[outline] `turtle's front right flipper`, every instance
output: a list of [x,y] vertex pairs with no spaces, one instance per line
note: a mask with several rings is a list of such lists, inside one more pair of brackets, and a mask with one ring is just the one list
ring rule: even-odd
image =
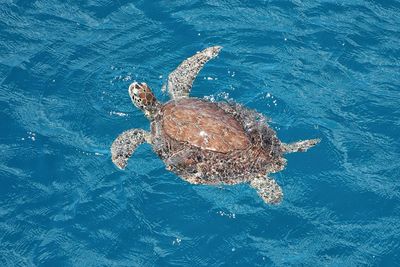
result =
[[141,129],[132,129],[127,131],[126,131],[119,135],[114,141],[111,147],[112,161],[118,168],[123,169],[126,167],[128,160],[133,153],[137,146],[145,142],[151,142],[151,134]]
[[211,59],[217,56],[222,48],[221,46],[214,46],[205,49],[202,51],[183,61],[173,72],[169,74],[168,79],[168,91],[171,98],[175,99],[183,97],[188,97],[192,86],[193,82],[204,65],[206,63]]

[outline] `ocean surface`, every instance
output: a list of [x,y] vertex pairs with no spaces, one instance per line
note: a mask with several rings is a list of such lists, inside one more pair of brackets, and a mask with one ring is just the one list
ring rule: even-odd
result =
[[[400,1],[317,1],[207,0],[147,1],[103,0],[71,1],[42,0],[36,1],[0,0],[0,266],[400,266]],[[249,186],[199,186],[189,184],[170,172],[147,144],[140,146],[123,172],[111,163],[109,147],[118,134],[130,128],[149,129],[149,121],[130,101],[127,90],[132,81],[146,82],[160,101],[168,101],[168,95],[160,91],[168,75],[182,60],[213,44],[224,46],[218,58],[208,62],[193,85],[192,96],[217,100],[229,99],[246,105],[271,118],[271,124],[283,142],[320,137],[323,142],[307,152],[287,155],[288,164],[285,170],[272,175],[282,187],[285,195],[282,204],[275,206],[267,206]]]

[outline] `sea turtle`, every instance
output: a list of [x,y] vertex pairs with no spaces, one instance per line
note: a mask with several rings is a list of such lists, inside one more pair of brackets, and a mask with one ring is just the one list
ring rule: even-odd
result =
[[277,137],[275,131],[268,126],[266,117],[239,104],[232,102],[214,102],[189,96],[193,81],[206,62],[217,56],[222,47],[216,46],[207,48],[182,62],[168,77],[167,87],[171,100],[164,104],[158,102],[147,84],[134,82],[129,87],[129,94],[134,105],[142,110],[151,123],[151,133],[141,129],[132,129],[124,132],[116,138],[111,147],[112,160],[118,168],[124,169],[129,158],[140,144],[146,142],[152,145],[153,149],[166,164],[166,169],[175,173],[183,179],[192,184],[228,184],[249,183],[258,193],[266,203],[276,204],[281,201],[283,194],[281,188],[268,174],[277,172],[283,169],[286,163],[283,154],[292,152],[305,151],[319,142],[318,138],[287,144],[281,142]]

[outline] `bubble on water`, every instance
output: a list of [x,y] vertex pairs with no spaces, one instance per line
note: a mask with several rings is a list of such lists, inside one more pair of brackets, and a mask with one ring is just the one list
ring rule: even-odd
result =
[[234,213],[230,213],[222,211],[218,211],[217,214],[223,217],[227,217],[231,219],[235,219],[236,218],[236,214]]
[[37,140],[36,139],[36,134],[33,132],[29,131],[27,132],[28,136],[27,138],[33,141]]
[[211,102],[215,102],[216,100],[214,96],[212,95],[208,96],[204,96],[203,98]]
[[129,75],[128,75],[121,80],[126,81],[128,81],[132,79],[133,78]]
[[175,238],[177,239],[173,240],[172,244],[175,245],[180,245],[180,244],[182,240],[179,238]]
[[219,94],[218,92],[218,97],[221,98],[225,100],[229,100],[229,93],[225,92],[220,92]]
[[128,116],[128,114],[121,112],[112,111],[108,114],[112,115],[121,116],[119,117],[124,117]]

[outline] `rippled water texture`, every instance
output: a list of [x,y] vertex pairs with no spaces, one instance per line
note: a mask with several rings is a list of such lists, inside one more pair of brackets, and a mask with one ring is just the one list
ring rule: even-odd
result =
[[[398,1],[351,1],[347,3],[296,1],[213,0],[203,1],[120,1],[102,0],[78,1],[22,1],[2,0],[0,7],[0,266],[277,266],[300,265],[313,266],[400,265],[400,92],[400,5]],[[166,170],[149,145],[140,146],[125,171],[120,171],[111,163],[109,146],[118,134],[130,128],[150,128],[147,119],[130,102],[126,88],[134,80],[147,82],[160,100],[167,101],[169,97],[160,91],[167,76],[183,59],[210,45],[220,45],[224,48],[219,57],[208,64],[196,80],[192,95],[217,99],[228,98],[247,105],[272,118],[272,125],[282,140],[287,142],[308,138],[322,138],[322,143],[307,152],[288,155],[288,168],[272,176],[281,184],[285,194],[283,204],[273,207],[265,205],[255,192],[246,185],[217,187],[190,185]]]

